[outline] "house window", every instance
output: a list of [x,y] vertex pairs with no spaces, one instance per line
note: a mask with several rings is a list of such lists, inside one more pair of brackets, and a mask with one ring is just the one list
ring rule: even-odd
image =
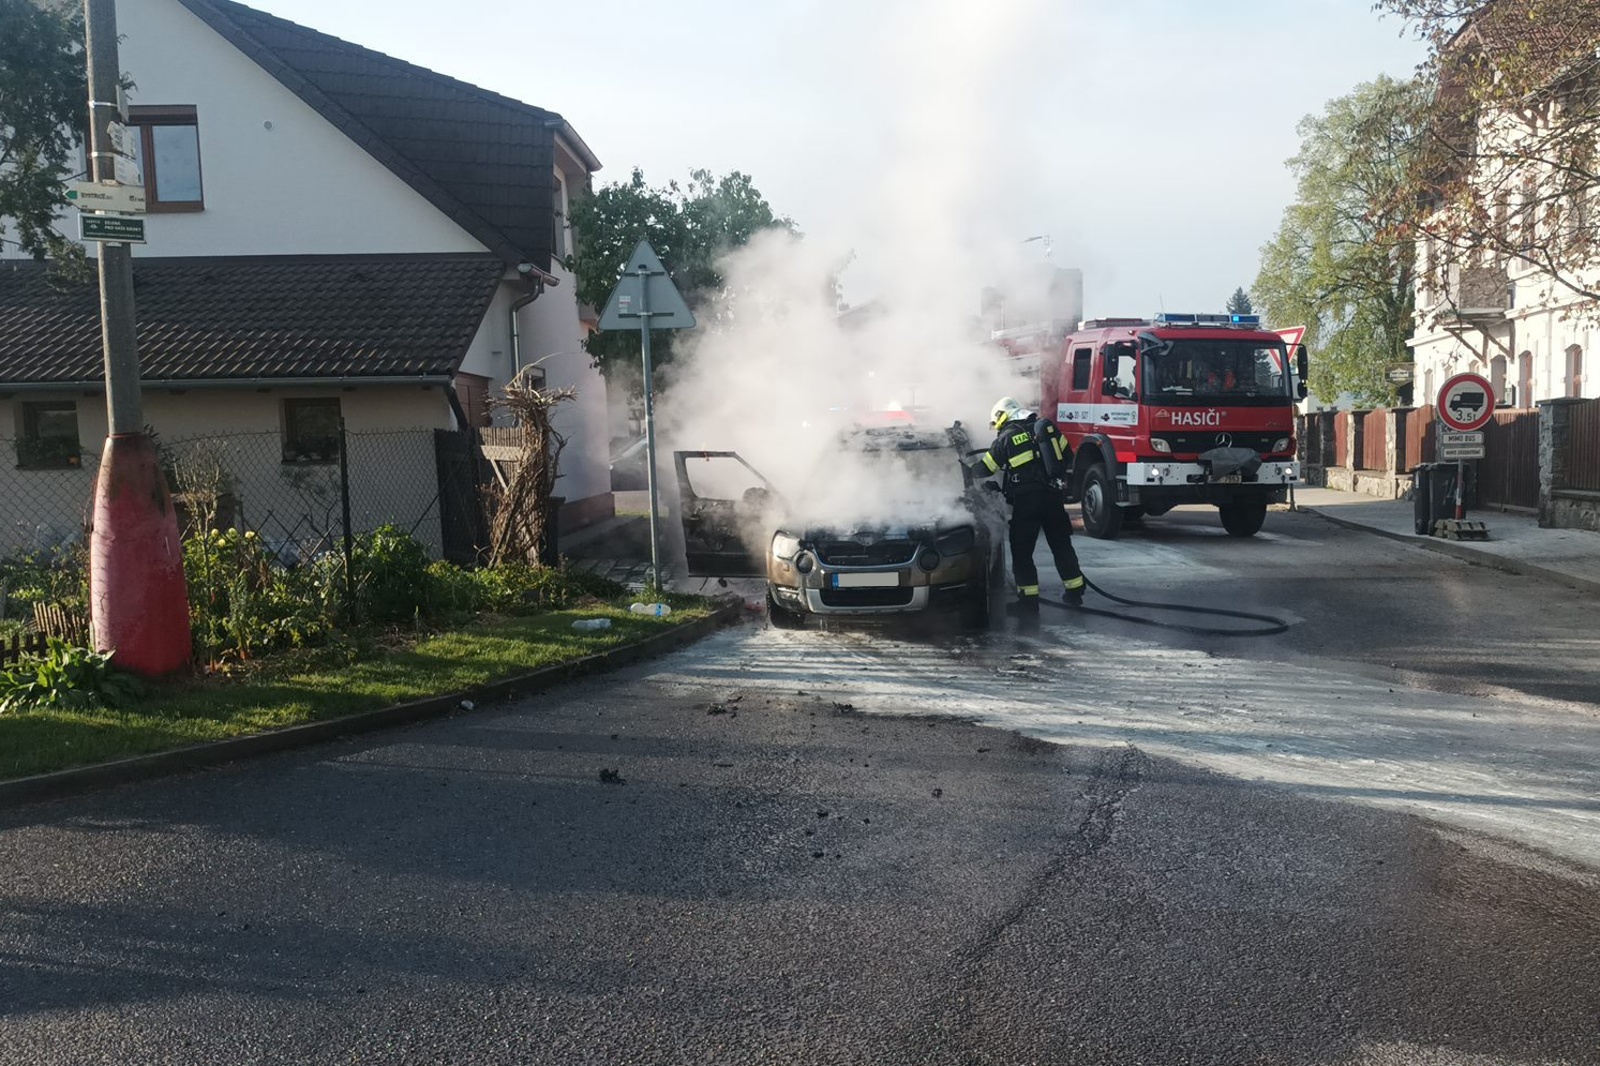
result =
[[58,401],[38,402],[25,401],[20,404],[20,434],[15,443],[18,469],[51,469],[76,468],[82,463],[76,407],[73,401]]
[[1584,396],[1583,385],[1583,350],[1581,346],[1574,344],[1567,349],[1567,397],[1580,397]]
[[555,174],[554,235],[554,252],[557,257],[563,259],[570,253],[571,239],[569,211],[570,205],[567,184],[563,175],[558,170]]
[[143,174],[148,212],[203,211],[203,192],[196,108],[192,106],[144,106],[129,108],[129,125],[135,129],[134,147],[137,161]]
[[342,417],[339,399],[303,399],[283,401],[283,463],[290,464],[326,463],[336,461],[339,455]]
[[1071,387],[1073,391],[1078,392],[1088,389],[1091,375],[1092,349],[1086,348],[1076,349],[1073,356],[1072,375]]
[[1496,355],[1491,361],[1491,384],[1497,407],[1507,405],[1506,384],[1507,362],[1504,356]]
[[1531,351],[1523,351],[1518,358],[1518,385],[1516,399],[1519,406],[1526,408],[1533,406],[1533,357]]

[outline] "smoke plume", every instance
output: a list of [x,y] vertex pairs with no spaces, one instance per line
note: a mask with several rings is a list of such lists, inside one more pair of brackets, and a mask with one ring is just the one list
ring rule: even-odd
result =
[[[862,176],[846,237],[827,233],[799,238],[780,232],[765,233],[726,258],[727,296],[695,343],[681,354],[658,406],[664,455],[669,449],[736,451],[770,480],[791,509],[814,523],[846,527],[916,524],[959,515],[960,472],[902,456],[887,458],[841,447],[841,431],[858,424],[894,424],[897,411],[926,427],[964,423],[976,448],[989,444],[988,411],[999,396],[1035,396],[1038,382],[1024,380],[988,342],[988,325],[979,320],[979,293],[986,286],[1004,290],[1010,306],[1042,306],[1048,265],[996,208],[1007,204],[1008,151],[1004,99],[1022,69],[1037,0],[999,0],[986,4],[939,0],[901,6],[885,20],[881,93],[887,163]],[[740,497],[738,484],[716,484],[715,463],[693,463],[691,477],[699,494]],[[843,279],[856,306],[841,315],[832,284],[848,261]],[[861,302],[854,291],[863,273],[874,290]]]

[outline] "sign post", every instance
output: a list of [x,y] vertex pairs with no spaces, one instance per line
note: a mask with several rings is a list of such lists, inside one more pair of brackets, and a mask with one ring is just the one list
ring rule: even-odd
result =
[[650,531],[652,579],[657,591],[662,589],[660,553],[659,514],[655,436],[653,412],[653,367],[651,355],[651,330],[656,329],[689,329],[695,326],[695,319],[649,242],[642,239],[630,256],[627,267],[608,299],[600,320],[600,329],[639,328],[641,338],[647,459],[647,481],[650,505]]
[[1494,406],[1494,391],[1491,383],[1480,375],[1465,373],[1455,375],[1445,381],[1438,394],[1436,409],[1441,428],[1437,439],[1440,460],[1456,459],[1458,465],[1455,504],[1455,519],[1459,521],[1465,518],[1466,459],[1483,457],[1483,435],[1480,431],[1492,418]]

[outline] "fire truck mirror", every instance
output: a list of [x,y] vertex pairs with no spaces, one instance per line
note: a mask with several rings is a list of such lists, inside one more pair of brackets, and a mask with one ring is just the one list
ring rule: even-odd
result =
[[1309,361],[1307,347],[1302,343],[1295,346],[1296,372],[1303,385],[1309,374]]

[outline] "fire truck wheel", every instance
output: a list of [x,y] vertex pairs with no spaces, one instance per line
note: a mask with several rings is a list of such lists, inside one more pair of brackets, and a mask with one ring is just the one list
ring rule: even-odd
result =
[[777,603],[769,588],[767,595],[767,605],[769,621],[773,628],[791,630],[804,628],[804,616]]
[[1103,464],[1095,464],[1089,468],[1083,483],[1081,505],[1085,531],[1091,536],[1100,539],[1115,539],[1120,532],[1124,515],[1116,503],[1115,485]]
[[1219,511],[1222,524],[1229,535],[1240,538],[1253,536],[1262,528],[1267,510],[1267,502],[1264,497],[1239,499],[1219,506]]

